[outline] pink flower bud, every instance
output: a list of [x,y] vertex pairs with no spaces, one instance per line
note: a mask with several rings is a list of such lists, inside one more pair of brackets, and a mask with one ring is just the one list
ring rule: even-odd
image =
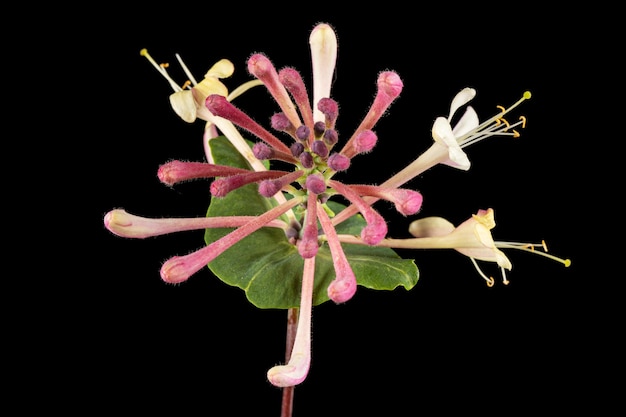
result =
[[373,131],[369,130],[364,130],[358,134],[355,138],[353,146],[355,154],[361,154],[369,152],[373,149],[377,142],[377,135]]
[[296,129],[291,123],[284,113],[280,112],[274,114],[271,118],[271,124],[272,128],[278,131],[292,132]]
[[395,99],[399,96],[403,88],[403,83],[398,74],[392,71],[385,71],[380,73],[378,79],[377,84],[380,92],[384,94],[391,100]]
[[311,148],[312,152],[313,152],[322,158],[326,158],[328,155],[329,151],[327,145],[321,140],[316,140],[312,143]]
[[262,142],[258,142],[253,145],[253,146],[252,150],[254,155],[257,159],[264,160],[270,159],[273,153],[270,147],[266,144]]
[[350,158],[338,153],[334,153],[329,156],[327,162],[328,166],[335,171],[343,171],[348,169],[350,165]]
[[396,210],[405,216],[415,214],[420,211],[422,205],[423,199],[422,194],[416,191],[407,189],[396,189],[391,191],[392,195],[396,198],[394,202]]
[[303,80],[299,72],[293,68],[283,68],[278,75],[281,82],[295,100],[297,105],[304,120],[304,125],[313,126],[313,115],[308,94]]
[[294,105],[285,87],[281,82],[278,74],[272,62],[264,55],[260,53],[255,53],[248,60],[248,68],[249,72],[263,83],[283,112],[290,121],[293,126],[298,126],[302,124]]
[[322,176],[318,174],[314,174],[308,176],[306,180],[306,189],[312,193],[317,195],[322,193],[326,191],[326,184]]
[[186,162],[174,160],[160,166],[157,173],[159,180],[165,184],[172,186],[177,183],[184,181],[203,178],[210,178],[220,176],[227,176],[236,174],[250,172],[241,168],[237,168],[229,166],[218,165],[201,162]]
[[352,298],[356,292],[357,288],[357,283],[355,278],[354,280],[354,275],[349,276],[337,277],[332,281],[330,285],[328,286],[327,293],[330,299],[337,303],[342,303],[346,302]]
[[318,109],[324,114],[325,118],[326,127],[330,128],[334,128],[336,121],[338,117],[338,105],[336,101],[330,98],[323,98],[319,100],[317,105]]
[[369,245],[375,245],[385,238],[388,231],[387,225],[383,218],[379,215],[375,216],[369,216],[370,220],[366,226],[362,229],[361,233],[361,237],[363,241]]

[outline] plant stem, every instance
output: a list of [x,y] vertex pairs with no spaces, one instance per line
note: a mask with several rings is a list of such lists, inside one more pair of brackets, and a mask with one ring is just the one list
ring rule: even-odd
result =
[[[285,359],[285,363],[288,363],[291,355],[295,338],[298,321],[298,308],[289,308],[287,314],[286,350]],[[293,408],[293,399],[295,386],[288,387],[284,387],[282,394],[281,417],[291,417]]]

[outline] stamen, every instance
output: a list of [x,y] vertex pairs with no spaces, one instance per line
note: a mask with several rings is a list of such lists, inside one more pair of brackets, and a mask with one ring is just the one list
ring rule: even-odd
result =
[[170,84],[174,91],[178,92],[183,90],[169,75],[166,70],[167,64],[158,64],[149,54],[146,48],[140,49],[140,55],[145,57],[161,74]]
[[502,276],[502,280],[504,285],[508,285],[510,283],[507,278],[505,268],[501,268]]
[[508,108],[500,105],[496,106],[500,111],[499,113],[481,123],[478,127],[457,138],[457,140],[461,148],[463,148],[488,137],[496,135],[500,135],[511,136],[515,138],[520,136],[519,132],[515,131],[509,132],[508,131],[515,127],[521,125],[523,129],[526,123],[526,119],[523,115],[519,121],[513,124],[509,124],[503,117],[505,114],[510,112],[525,100],[530,99],[531,95],[530,91],[526,91],[519,100]]
[[179,64],[187,76],[191,81],[188,81],[188,83],[193,83],[193,85],[197,85],[198,83],[193,76],[191,72],[183,61],[179,54],[175,54],[176,57]]
[[483,273],[479,266],[477,262],[474,258],[470,257],[469,259],[471,260],[475,268],[479,274],[486,282],[488,287],[493,287],[495,280],[491,277],[489,277]]
[[526,117],[522,115],[522,116],[518,117],[520,118],[518,119],[522,121],[522,128],[525,128],[526,126]]
[[[517,249],[543,256],[563,264],[565,267],[569,267],[571,264],[571,260],[557,257],[551,254],[547,253],[547,246],[544,240],[540,243],[521,243],[517,242],[495,241],[496,247],[500,248],[504,248]],[[546,252],[536,251],[535,252],[534,248],[541,246]]]

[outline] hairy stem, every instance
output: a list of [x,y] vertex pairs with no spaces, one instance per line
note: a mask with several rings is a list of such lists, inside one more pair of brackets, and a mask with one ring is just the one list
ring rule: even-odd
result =
[[[296,332],[298,321],[298,308],[288,308],[287,323],[286,346],[285,363],[289,362],[290,357],[295,339]],[[283,387],[282,398],[281,417],[291,417],[293,408],[293,399],[295,386]]]

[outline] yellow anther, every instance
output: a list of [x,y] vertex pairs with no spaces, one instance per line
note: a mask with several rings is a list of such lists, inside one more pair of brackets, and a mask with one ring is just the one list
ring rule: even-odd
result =
[[192,84],[191,81],[187,80],[187,82],[186,80],[182,86],[182,89],[184,89],[188,87]]
[[532,252],[534,251],[534,245],[530,244],[526,244],[522,246],[523,248],[528,250]]
[[162,63],[160,64],[159,64],[161,68],[164,68],[165,69],[169,67],[169,63]]
[[493,277],[489,277],[486,281],[487,286],[489,287],[493,287],[495,283],[495,279],[494,281]]
[[522,115],[523,116],[518,117],[520,118],[518,119],[522,121],[522,128],[525,128],[526,122],[526,117]]
[[504,106],[498,105],[496,107],[501,110],[501,111],[503,114],[506,113],[506,108]]
[[541,244],[545,252],[548,252],[547,245],[544,239],[543,241],[542,239]]
[[512,133],[513,133],[513,137],[516,138],[520,137],[521,135],[515,130],[513,130]]
[[507,130],[510,126],[509,122],[505,119],[503,118],[498,119],[502,121],[500,122],[502,122],[507,125]]
[[502,119],[498,118],[496,119],[495,120],[495,126],[499,126],[501,124],[501,120]]

